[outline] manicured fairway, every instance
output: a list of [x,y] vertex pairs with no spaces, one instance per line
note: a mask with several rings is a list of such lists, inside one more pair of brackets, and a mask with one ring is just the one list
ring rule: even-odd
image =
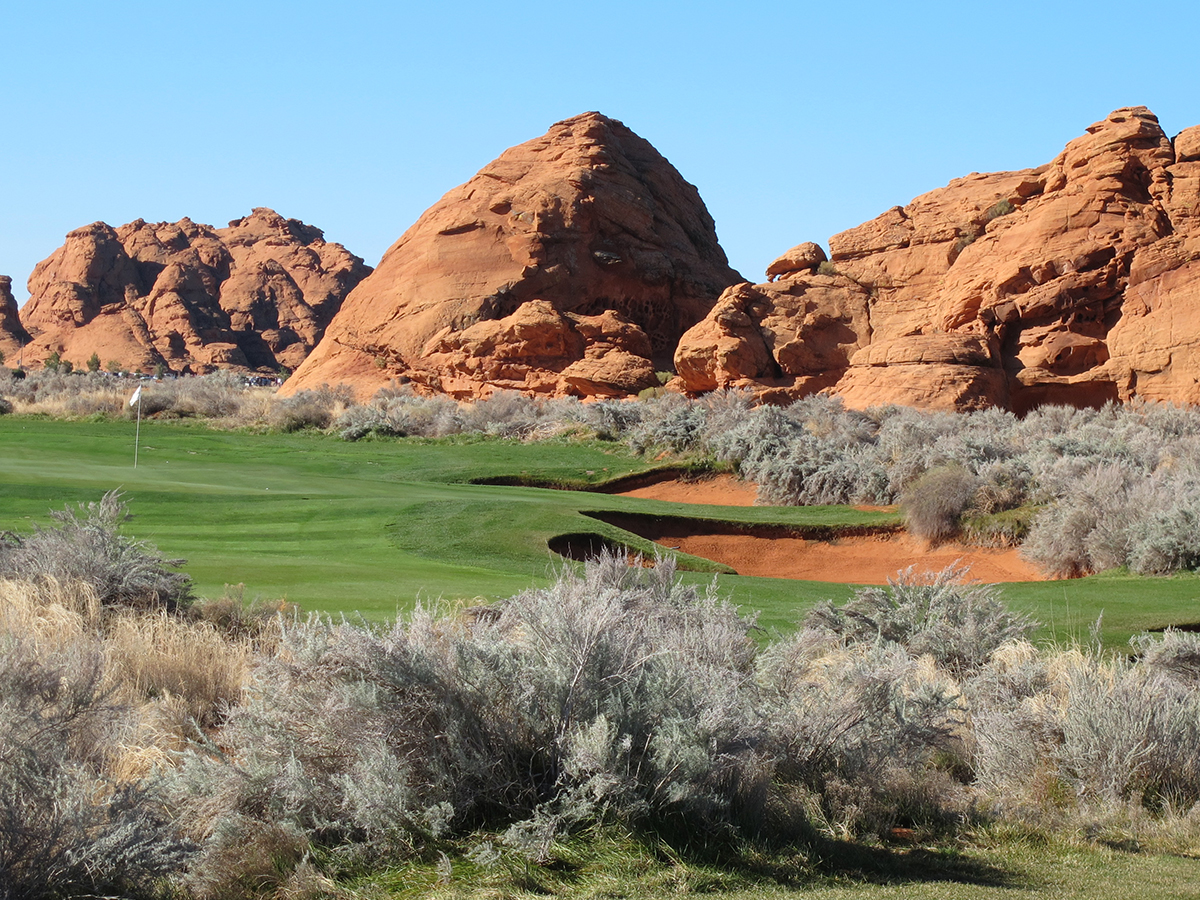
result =
[[[469,483],[501,476],[580,486],[602,482],[654,466],[613,443],[569,441],[528,444],[498,439],[392,440],[349,443],[321,434],[256,434],[211,430],[196,423],[144,421],[138,467],[133,468],[133,426],[126,422],[76,422],[9,416],[0,418],[0,529],[27,530],[67,503],[94,500],[107,490],[121,488],[135,517],[126,533],[153,541],[165,554],[183,557],[201,595],[219,596],[227,585],[243,584],[245,598],[285,598],[312,610],[387,618],[420,598],[470,601],[508,596],[542,580],[561,562],[546,546],[551,537],[588,532],[652,554],[653,544],[583,514],[586,510],[615,510],[753,523],[859,525],[893,521],[884,515],[845,508],[700,507],[585,492]],[[1007,598],[1053,628],[1060,639],[1086,635],[1088,626],[1103,610],[1106,641],[1119,644],[1140,629],[1200,621],[1200,580],[1190,576],[1166,579],[1109,577],[1004,587]],[[847,585],[716,575],[721,591],[741,606],[760,611],[761,625],[787,630],[814,601],[846,598]],[[709,581],[721,566],[686,557],[690,580]]]

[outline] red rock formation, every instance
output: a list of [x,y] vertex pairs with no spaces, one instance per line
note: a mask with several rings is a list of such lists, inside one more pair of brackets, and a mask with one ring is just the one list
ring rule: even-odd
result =
[[544,136],[509,149],[468,182],[444,195],[387,251],[376,272],[351,293],[316,350],[284,386],[284,394],[326,383],[349,383],[363,398],[396,378],[461,398],[484,396],[498,389],[587,396],[624,395],[657,383],[655,368],[668,368],[679,334],[703,318],[723,288],[738,280],[717,241],[713,222],[696,191],[651,145],[618,122],[593,112],[555,124]]
[[[1148,109],[1119,109],[1075,140],[1049,165],[1023,171],[967,176],[830,239],[831,264],[812,274],[813,254],[786,254],[767,271],[777,282],[727,290],[710,316],[683,337],[676,360],[682,388],[693,393],[731,384],[793,398],[824,388],[856,407],[895,402],[929,407],[961,409],[997,405],[1022,410],[1047,401],[1086,405],[1134,397],[1200,403],[1200,127],[1187,130],[1170,142]],[[804,354],[782,352],[799,344],[807,348]]]
[[2,363],[8,367],[16,367],[22,357],[21,348],[30,341],[30,337],[20,322],[18,306],[11,290],[11,278],[7,276],[0,276],[0,351],[3,355]]
[[145,369],[161,364],[175,371],[203,372],[222,367],[272,370],[298,366],[320,338],[346,294],[371,271],[340,245],[325,242],[319,229],[280,216],[268,209],[260,209],[220,230],[184,219],[176,223],[133,222],[116,229],[100,222],[71,232],[62,247],[36,267],[29,280],[30,297],[21,317],[34,338],[25,359],[42,360],[53,351],[80,367],[92,353],[130,368]]

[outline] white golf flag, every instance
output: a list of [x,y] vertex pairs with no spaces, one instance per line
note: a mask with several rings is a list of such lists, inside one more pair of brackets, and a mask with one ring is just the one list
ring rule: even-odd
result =
[[142,388],[141,385],[139,385],[130,399],[129,404],[131,407],[137,404],[138,400],[139,400]]

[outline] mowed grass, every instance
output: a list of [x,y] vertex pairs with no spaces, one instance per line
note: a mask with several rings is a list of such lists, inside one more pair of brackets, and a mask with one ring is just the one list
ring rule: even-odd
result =
[[[528,444],[493,438],[408,439],[349,442],[318,433],[260,434],[212,430],[196,422],[143,422],[137,469],[133,468],[133,423],[0,417],[0,529],[26,531],[65,504],[95,500],[108,489],[121,488],[135,517],[126,533],[154,542],[166,555],[183,557],[201,595],[220,596],[228,585],[241,585],[244,598],[287,599],[309,610],[387,618],[423,599],[470,603],[508,596],[544,580],[562,561],[546,547],[551,537],[574,533],[594,533],[651,555],[656,548],[647,541],[585,515],[588,510],[613,510],[765,524],[861,525],[894,521],[885,515],[846,508],[699,507],[586,492],[470,483],[506,477],[584,487],[652,468],[656,463],[629,454],[622,445],[573,439]],[[1200,578],[1109,576],[1072,581],[1006,585],[1004,596],[1047,626],[1043,634],[1061,640],[1087,637],[1088,627],[1103,612],[1105,641],[1117,645],[1141,630],[1200,621]],[[844,584],[732,576],[708,561],[681,556],[689,581],[717,581],[719,590],[737,604],[758,612],[764,628],[787,630],[817,601],[846,599],[852,589]]]

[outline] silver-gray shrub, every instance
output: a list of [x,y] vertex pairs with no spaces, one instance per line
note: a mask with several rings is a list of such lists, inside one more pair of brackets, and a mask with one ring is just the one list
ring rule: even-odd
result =
[[121,711],[105,703],[101,686],[103,674],[99,649],[84,641],[52,649],[9,634],[0,634],[0,898],[7,900],[93,896],[154,897],[163,892],[164,878],[179,871],[190,860],[194,847],[180,836],[154,781],[119,784],[108,775],[107,754],[120,744],[124,725]]
[[243,705],[232,713],[217,740],[229,753],[195,753],[175,775],[175,794],[204,849],[191,881],[209,893],[230,888],[224,873],[261,872],[270,859],[299,859],[316,847],[336,866],[416,852],[450,829],[509,827],[509,841],[532,856],[544,855],[549,841],[582,824],[605,820],[671,822],[700,830],[724,827],[756,803],[770,772],[761,755],[762,723],[754,704],[754,645],[747,636],[750,623],[726,604],[677,582],[669,562],[650,569],[630,568],[623,558],[605,557],[588,564],[582,574],[563,570],[548,588],[528,591],[476,616],[455,618],[420,611],[383,634],[361,625],[308,622],[288,626],[280,651],[257,671]]
[[829,603],[815,606],[805,618],[804,630],[829,633],[848,643],[897,644],[913,657],[927,655],[957,676],[967,675],[982,666],[1000,645],[1027,635],[1034,628],[1031,620],[1010,610],[998,597],[996,586],[969,582],[969,570],[952,566],[937,573],[916,573],[910,568],[884,586],[859,588],[851,600],[839,607]]
[[1200,740],[1200,699],[1195,661],[1200,655],[1195,636],[1169,633],[1159,638],[1143,635],[1133,642],[1140,655],[1135,659],[1090,648],[1039,651],[1027,644],[1014,644],[995,654],[987,667],[965,687],[972,709],[975,772],[981,800],[996,814],[1038,820],[1059,816],[1075,821],[1099,813],[1139,807],[1164,816],[1187,811],[1200,801],[1200,760],[1194,751]]
[[8,532],[0,536],[0,577],[33,580],[46,575],[62,582],[81,580],[91,585],[103,605],[117,604],[139,607],[164,606],[171,609],[187,605],[192,599],[191,578],[176,570],[184,561],[165,558],[153,545],[120,534],[120,525],[132,518],[118,490],[106,492],[99,501],[70,506],[50,514],[57,524],[47,528],[36,527],[32,534],[24,535]]
[[946,825],[955,821],[968,807],[966,784],[940,761],[960,757],[965,713],[952,677],[923,663],[897,644],[848,642],[806,629],[793,637],[779,641],[765,651],[759,670],[771,714],[769,731],[776,760],[775,782],[780,795],[799,805],[814,827],[835,835],[869,832],[883,834],[896,824]]
[[442,437],[456,434],[473,433],[526,440],[549,437],[587,422],[588,416],[575,398],[548,399],[527,397],[513,391],[501,391],[481,400],[460,403],[449,398],[418,395],[408,385],[395,389],[381,389],[369,403],[348,406],[332,424],[345,440],[358,440],[370,435],[404,437]]

